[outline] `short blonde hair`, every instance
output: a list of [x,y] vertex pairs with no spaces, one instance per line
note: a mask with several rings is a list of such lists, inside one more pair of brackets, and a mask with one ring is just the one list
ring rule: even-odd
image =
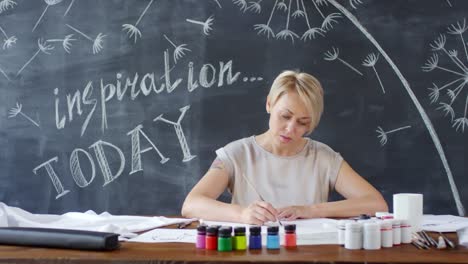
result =
[[297,71],[288,70],[284,71],[275,78],[269,92],[268,97],[272,108],[275,105],[279,98],[286,93],[293,91],[298,93],[311,116],[311,122],[307,134],[308,135],[316,128],[320,120],[324,108],[323,93],[323,89],[319,81],[313,76],[307,73]]

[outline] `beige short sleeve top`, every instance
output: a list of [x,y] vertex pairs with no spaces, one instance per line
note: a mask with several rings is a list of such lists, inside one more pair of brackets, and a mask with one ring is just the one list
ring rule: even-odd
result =
[[342,156],[326,145],[308,138],[304,148],[297,154],[293,156],[279,156],[269,152],[257,143],[254,136],[232,142],[216,151],[218,158],[224,163],[229,175],[229,181],[228,188],[232,195],[231,203],[246,206],[255,201],[260,199],[259,195],[276,208],[294,205],[306,205],[327,202],[329,193],[334,189],[340,167],[343,160]]

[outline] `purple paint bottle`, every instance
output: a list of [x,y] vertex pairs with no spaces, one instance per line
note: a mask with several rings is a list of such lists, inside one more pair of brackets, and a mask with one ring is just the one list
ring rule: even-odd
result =
[[197,235],[196,244],[196,248],[203,249],[205,249],[206,235],[206,230],[207,226],[205,225],[199,225],[197,228]]

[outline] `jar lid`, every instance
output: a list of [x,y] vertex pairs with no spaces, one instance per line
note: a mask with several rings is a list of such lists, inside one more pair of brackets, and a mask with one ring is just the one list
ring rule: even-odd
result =
[[251,226],[249,229],[251,235],[260,235],[261,231],[261,227],[259,226]]
[[296,225],[294,224],[288,224],[284,226],[285,231],[287,231],[294,232],[296,229]]
[[268,234],[277,234],[279,230],[279,227],[277,226],[269,226],[267,229]]
[[237,234],[245,234],[246,230],[247,229],[243,226],[238,226],[234,228],[234,233]]
[[232,231],[232,227],[227,227],[227,226],[225,227],[221,227],[218,232],[219,232],[219,236],[226,237],[227,237],[231,236]]
[[207,230],[207,234],[213,235],[217,235],[218,233],[218,227],[216,226],[210,226],[205,230]]
[[197,231],[200,232],[206,232],[207,228],[207,226],[205,225],[200,225],[197,227]]

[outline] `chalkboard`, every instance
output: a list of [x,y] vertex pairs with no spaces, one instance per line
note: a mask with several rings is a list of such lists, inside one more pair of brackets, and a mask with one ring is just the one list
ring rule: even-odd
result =
[[[468,39],[466,16],[468,2],[459,0],[395,0],[391,1],[349,0],[209,0],[201,1],[179,0],[48,0],[42,1],[0,0],[0,161],[0,201],[36,213],[56,213],[91,210],[116,214],[161,215],[177,215],[187,193],[206,171],[215,157],[215,150],[234,140],[264,132],[268,127],[268,116],[265,110],[266,95],[275,76],[285,69],[296,69],[313,74],[321,81],[325,91],[325,111],[320,124],[310,138],[326,143],[343,156],[351,166],[383,193],[391,209],[392,194],[402,192],[424,193],[424,213],[464,215],[468,201],[467,158],[468,53],[466,43]],[[221,198],[229,202],[229,194],[225,193]],[[335,193],[330,199],[341,199]]]

